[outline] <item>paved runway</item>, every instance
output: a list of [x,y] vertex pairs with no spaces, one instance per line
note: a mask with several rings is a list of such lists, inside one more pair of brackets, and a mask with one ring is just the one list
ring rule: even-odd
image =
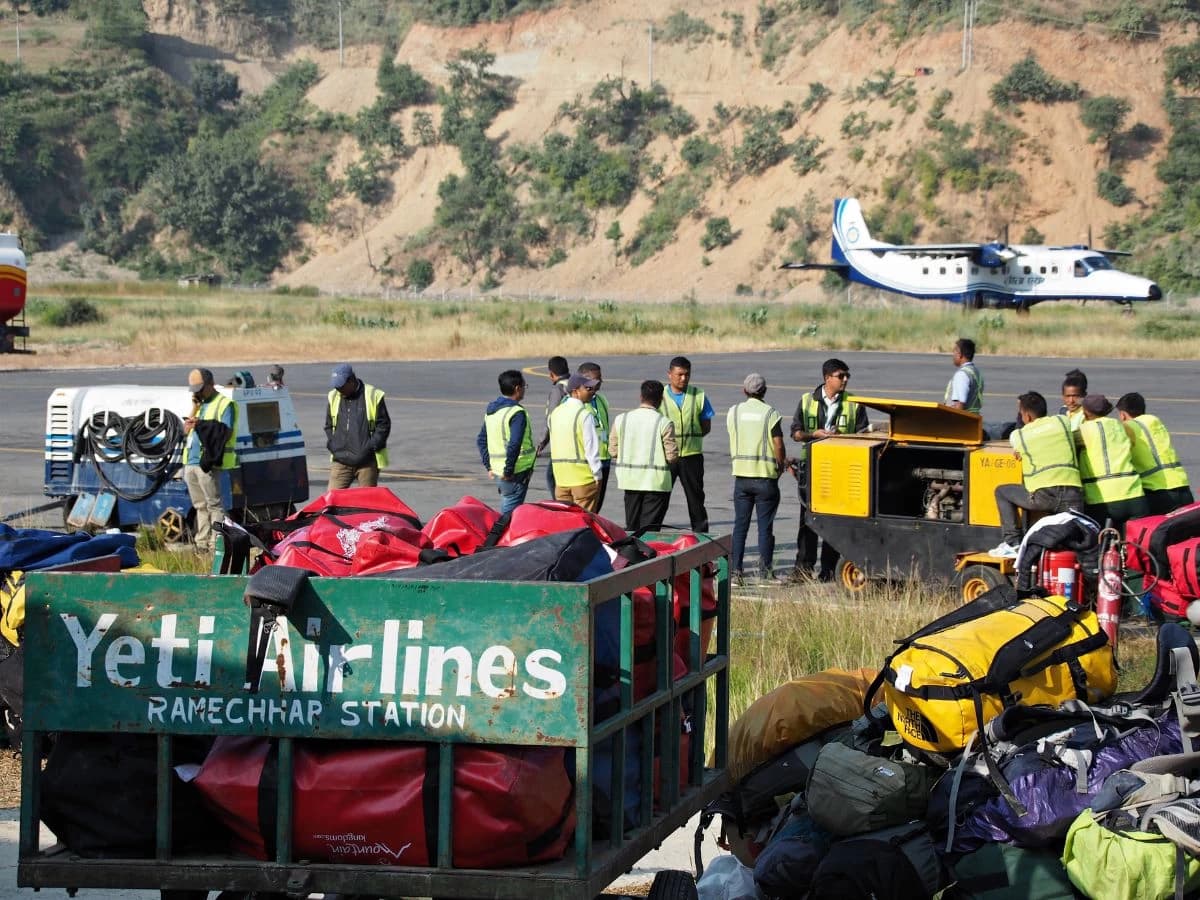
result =
[[[509,366],[525,369],[530,381],[528,401],[538,423],[546,389],[545,358],[514,360],[355,363],[360,377],[386,390],[393,429],[390,444],[391,466],[382,478],[424,518],[467,493],[496,504],[495,490],[479,464],[475,443],[485,404],[496,396],[496,374]],[[1145,393],[1150,410],[1164,418],[1186,467],[1200,474],[1200,398],[1197,394],[1194,361],[1036,359],[980,356],[977,361],[985,377],[984,420],[998,423],[1014,416],[1016,395],[1030,389],[1041,391],[1056,409],[1063,373],[1078,365],[1088,373],[1092,390],[1106,393],[1111,400],[1132,389]],[[4,400],[0,418],[0,517],[44,504],[42,487],[46,399],[55,387],[97,384],[184,385],[188,366],[60,371],[14,371],[2,373]],[[747,373],[758,370],[769,382],[766,400],[782,412],[786,429],[802,393],[819,383],[821,362],[832,353],[773,351],[693,356],[693,383],[707,390],[717,413],[712,434],[706,440],[706,482],[711,530],[728,532],[732,525],[732,488],[725,422],[727,408],[742,399],[740,384]],[[852,394],[939,401],[953,369],[949,354],[836,353],[850,365]],[[314,496],[323,490],[328,471],[322,429],[330,363],[300,364],[283,360],[308,446],[308,465]],[[604,387],[614,413],[636,406],[640,381],[648,378],[665,379],[668,356],[596,357],[604,371]],[[791,476],[784,476],[784,498],[776,525],[776,565],[791,564],[798,504]],[[264,383],[270,360],[263,363],[213,367],[221,383],[237,369],[249,369]],[[666,524],[686,528],[688,517],[680,488],[676,490]],[[619,522],[624,519],[621,492],[612,485],[603,512]],[[532,499],[547,498],[541,459],[528,496]],[[57,511],[32,520],[43,528],[62,523]],[[884,414],[871,412],[874,422],[883,422]]]

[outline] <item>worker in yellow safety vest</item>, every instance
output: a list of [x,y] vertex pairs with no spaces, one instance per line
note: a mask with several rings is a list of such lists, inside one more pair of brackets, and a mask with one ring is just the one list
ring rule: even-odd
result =
[[678,356],[669,361],[668,378],[664,399],[659,411],[673,423],[679,447],[679,459],[672,469],[672,486],[677,481],[681,484],[687,504],[691,531],[708,532],[709,524],[705,501],[703,439],[711,430],[711,425],[715,412],[704,391],[691,384],[692,365],[688,357]]
[[237,467],[236,453],[237,407],[230,399],[216,390],[213,375],[209,369],[199,368],[189,371],[188,386],[193,398],[194,413],[184,420],[185,447],[183,453],[184,481],[195,512],[194,544],[199,551],[209,553],[215,552],[215,534],[211,526],[224,520],[225,513],[219,472]]
[[618,486],[623,490],[626,516],[626,529],[633,534],[661,528],[669,506],[671,491],[671,466],[678,458],[678,448],[673,423],[658,411],[663,399],[664,384],[656,380],[646,380],[640,386],[640,405],[635,409],[619,414],[613,422],[608,447],[614,466]]
[[773,522],[780,503],[779,476],[788,468],[783,444],[781,414],[763,401],[767,388],[766,380],[760,373],[752,373],[744,379],[743,390],[746,400],[732,407],[727,414],[727,426],[734,483],[734,521],[731,566],[735,579],[744,579],[743,560],[752,512],[756,516],[758,540],[758,574],[760,578],[769,577],[772,571],[774,548]]
[[1079,467],[1084,491],[1085,513],[1103,526],[1109,518],[1123,535],[1125,521],[1149,515],[1149,505],[1144,495],[1140,477],[1132,462],[1132,445],[1122,423],[1108,416],[1114,407],[1103,394],[1088,394],[1083,401],[1084,421],[1078,430],[1076,440],[1079,445]]
[[1018,511],[1063,512],[1070,509],[1082,511],[1084,506],[1082,484],[1074,437],[1070,423],[1065,415],[1048,416],[1045,397],[1036,391],[1019,395],[1017,414],[1023,426],[1011,432],[1010,441],[1021,462],[1023,483],[999,485],[995,490],[1003,538],[1002,543],[988,552],[993,556],[1016,558],[1023,531]]
[[589,404],[596,420],[597,433],[601,466],[601,477],[599,494],[596,503],[595,512],[599,513],[604,503],[611,470],[611,458],[609,448],[610,422],[610,407],[607,398],[599,391],[603,383],[601,366],[594,362],[584,362],[576,370],[584,376],[597,382],[597,388],[593,393]]
[[1187,474],[1179,460],[1166,427],[1158,417],[1147,413],[1145,399],[1140,393],[1132,392],[1121,396],[1116,404],[1118,415],[1132,444],[1132,462],[1139,474],[1143,490],[1150,508],[1150,515],[1165,514],[1194,502]]
[[536,455],[528,413],[521,404],[526,392],[526,380],[519,370],[511,369],[500,373],[498,380],[500,396],[489,404],[485,412],[484,421],[477,438],[477,446],[481,461],[490,478],[495,479],[501,500],[500,514],[507,514],[524,502],[534,467]]
[[976,350],[975,342],[967,338],[961,338],[956,341],[952,357],[956,370],[945,390],[944,404],[948,406],[981,415],[984,384],[982,374],[973,362]]
[[577,372],[568,379],[566,399],[550,414],[549,423],[551,461],[555,476],[555,499],[564,502],[573,503],[590,512],[595,512],[600,489],[601,469],[596,421],[590,405],[591,396],[599,386],[599,382]]
[[327,439],[327,447],[331,455],[329,490],[347,488],[354,484],[361,487],[378,485],[379,473],[388,463],[387,446],[391,425],[383,391],[358,379],[349,363],[341,363],[332,370],[324,429]]
[[803,395],[795,410],[790,427],[791,438],[798,443],[794,460],[800,503],[800,521],[797,536],[797,552],[794,570],[787,577],[792,580],[802,580],[813,577],[826,581],[832,580],[840,555],[839,551],[826,541],[822,544],[818,569],[818,534],[809,526],[808,477],[808,445],[816,440],[838,434],[866,432],[870,427],[865,408],[849,397],[847,390],[850,377],[849,366],[841,359],[831,358],[822,364],[822,382],[814,390]]

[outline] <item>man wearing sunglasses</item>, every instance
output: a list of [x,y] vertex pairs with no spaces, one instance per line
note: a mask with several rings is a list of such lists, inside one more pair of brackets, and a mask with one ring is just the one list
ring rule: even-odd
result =
[[810,393],[804,395],[797,407],[791,425],[791,436],[799,445],[795,459],[795,469],[801,506],[795,569],[791,576],[794,581],[814,576],[824,581],[832,581],[840,553],[825,541],[821,549],[820,565],[817,569],[817,552],[818,536],[808,524],[808,480],[807,476],[808,446],[812,441],[838,434],[855,433],[868,430],[869,425],[866,410],[846,395],[850,373],[847,364],[842,360],[834,358],[824,361],[822,368],[823,382]]

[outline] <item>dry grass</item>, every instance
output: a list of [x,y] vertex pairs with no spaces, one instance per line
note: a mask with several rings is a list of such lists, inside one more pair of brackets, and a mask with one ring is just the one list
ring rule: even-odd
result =
[[[198,359],[217,364],[260,361],[269,346],[272,361],[330,359],[352,345],[356,359],[375,360],[538,357],[545,355],[547,345],[567,354],[615,355],[673,351],[684,337],[692,353],[787,349],[829,349],[943,352],[959,334],[973,335],[983,353],[1034,356],[1062,355],[1062,334],[1071,334],[1070,355],[1145,358],[1200,358],[1200,316],[1161,305],[1127,318],[1110,306],[1059,304],[1036,308],[1029,317],[991,311],[968,317],[946,304],[779,303],[754,298],[738,304],[700,304],[693,301],[642,303],[607,301],[586,303],[490,298],[468,302],[361,299],[300,294],[186,290],[162,283],[133,283],[51,285],[33,294],[28,307],[34,356],[5,358],[6,368],[30,368],[183,363]],[[102,314],[100,323],[59,328],[47,320],[72,298],[85,298]]]

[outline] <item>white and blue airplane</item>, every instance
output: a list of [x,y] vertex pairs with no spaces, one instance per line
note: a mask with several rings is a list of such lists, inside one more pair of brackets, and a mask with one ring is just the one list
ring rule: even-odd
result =
[[1121,303],[1131,312],[1133,302],[1161,300],[1163,291],[1153,281],[1114,269],[1110,257],[1130,255],[1122,251],[1092,249],[1082,244],[1068,246],[1012,245],[1000,242],[909,245],[895,245],[872,239],[857,198],[835,199],[832,235],[832,263],[784,263],[782,269],[834,271],[850,282],[922,299],[935,299],[963,304],[966,309],[1005,308],[1024,310],[1038,303],[1056,300],[1105,300]]

